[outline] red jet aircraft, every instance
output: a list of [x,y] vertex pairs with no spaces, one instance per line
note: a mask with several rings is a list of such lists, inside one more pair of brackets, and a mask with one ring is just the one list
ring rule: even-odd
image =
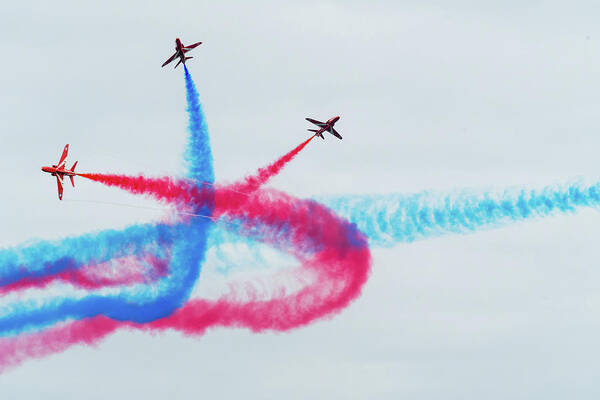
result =
[[58,189],[58,194],[59,200],[62,200],[63,192],[63,184],[64,176],[68,176],[74,188],[74,176],[78,175],[74,171],[77,164],[77,160],[73,165],[70,170],[66,170],[66,158],[68,153],[68,149],[69,145],[67,144],[64,149],[59,161],[56,165],[52,165],[52,167],[44,166],[40,169],[44,172],[50,173],[51,175],[56,177],[57,181]]
[[175,69],[181,63],[185,63],[186,60],[193,58],[192,56],[186,58],[185,53],[203,43],[202,42],[198,42],[188,46],[184,46],[179,38],[176,38],[175,44],[176,42],[175,52],[169,59],[162,64],[162,68],[163,67],[173,61],[176,57],[180,58],[179,62],[175,65]]
[[323,132],[327,131],[336,137],[341,140],[342,137],[334,128],[335,123],[340,119],[340,116],[336,116],[331,118],[325,122],[321,122],[310,118],[306,118],[306,120],[314,124],[320,128],[318,129],[307,129],[312,132],[315,132],[315,136],[319,136],[324,140]]

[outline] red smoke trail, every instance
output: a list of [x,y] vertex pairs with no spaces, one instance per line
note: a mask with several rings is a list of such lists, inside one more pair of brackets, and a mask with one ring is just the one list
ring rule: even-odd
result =
[[[241,206],[245,203],[246,198],[265,184],[276,175],[306,147],[315,136],[312,136],[278,159],[269,165],[259,169],[252,175],[248,176],[239,182],[227,185],[217,185],[218,190],[214,194],[216,203],[227,204],[227,209],[233,209]],[[213,216],[219,216],[218,208],[213,212]]]
[[243,182],[232,186],[232,189],[242,192],[251,192],[261,187],[271,178],[276,175],[291,161],[295,158],[295,156],[301,152],[315,136],[312,136],[268,166],[259,169],[255,174],[245,178]]
[[51,276],[23,279],[15,283],[0,287],[0,295],[32,288],[43,288],[54,282],[67,283],[78,288],[91,290],[107,287],[112,287],[154,282],[167,274],[169,259],[162,259],[150,254],[142,256],[129,256],[116,258],[103,263],[87,265],[76,270],[68,270]]
[[17,365],[30,358],[40,358],[55,353],[62,352],[72,345],[81,344],[93,345],[119,327],[119,322],[110,319],[106,317],[101,316],[95,318],[67,323],[60,326],[54,327],[39,333],[30,333],[8,338],[4,338],[0,340],[0,372],[9,367]]
[[133,176],[109,174],[100,174],[84,173],[78,175],[85,178],[111,186],[120,188],[134,194],[145,194],[150,195],[160,201],[174,203],[189,204],[192,200],[196,200],[204,195],[208,195],[191,182],[182,180],[176,180],[168,177],[156,178],[149,178],[142,175],[137,176]]
[[[168,177],[156,178],[149,178],[142,175],[134,176],[107,174],[94,174],[84,173],[78,175],[85,178],[111,186],[120,188],[134,194],[143,194],[152,196],[158,200],[171,203],[188,204],[193,202],[200,206],[206,203],[197,201],[200,197],[209,202],[213,189],[211,185],[206,183],[200,190],[193,181],[177,180]],[[271,178],[276,175],[299,153],[303,150],[314,137],[312,136],[271,164],[258,170],[255,174],[245,178],[243,182],[221,187],[225,190],[241,193],[248,194],[258,189]]]

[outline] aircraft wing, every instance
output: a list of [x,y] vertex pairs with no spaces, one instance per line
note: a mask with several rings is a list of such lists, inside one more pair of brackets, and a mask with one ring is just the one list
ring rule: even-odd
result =
[[163,67],[173,61],[177,55],[177,52],[175,52],[168,60],[163,63],[161,67]]
[[184,46],[184,47],[186,50],[190,50],[196,47],[201,44],[202,44],[202,42],[198,42],[188,46]]
[[62,200],[63,194],[63,186],[61,180],[58,175],[56,176],[57,182],[58,196],[59,200]]
[[342,136],[332,127],[330,131],[329,132],[336,137],[341,140],[342,138]]
[[68,145],[69,147],[68,143],[64,148],[63,152],[58,163],[56,164],[58,169],[62,168],[68,153]]
[[326,125],[324,122],[320,122],[320,121],[309,118],[306,118],[306,120],[320,127],[322,127]]

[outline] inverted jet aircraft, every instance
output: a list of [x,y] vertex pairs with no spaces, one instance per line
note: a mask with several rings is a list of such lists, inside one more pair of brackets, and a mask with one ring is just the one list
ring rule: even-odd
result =
[[56,177],[58,190],[58,196],[59,200],[62,200],[63,192],[63,185],[64,177],[67,176],[69,177],[73,187],[74,187],[74,176],[77,175],[74,171],[77,164],[77,160],[73,165],[70,170],[66,169],[66,158],[68,153],[68,149],[69,145],[67,144],[64,149],[59,161],[56,165],[50,166],[52,167],[44,166],[40,169],[44,172],[50,173],[51,175]]
[[318,136],[324,139],[323,132],[328,132],[336,137],[341,140],[342,137],[334,128],[335,123],[340,119],[340,116],[336,116],[331,118],[325,122],[321,122],[310,118],[306,118],[306,120],[314,124],[320,128],[318,129],[307,129],[312,132],[315,132],[315,136]]
[[185,54],[186,53],[201,44],[203,42],[198,42],[188,46],[184,46],[180,39],[176,38],[175,44],[176,42],[175,52],[169,59],[162,64],[162,68],[163,67],[173,61],[177,57],[179,57],[179,62],[175,65],[175,69],[181,63],[185,64],[186,60],[193,58],[194,57],[186,57]]

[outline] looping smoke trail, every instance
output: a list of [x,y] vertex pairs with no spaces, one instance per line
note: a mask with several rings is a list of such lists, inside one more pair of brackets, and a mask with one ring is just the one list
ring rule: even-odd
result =
[[[188,334],[199,335],[212,326],[245,327],[254,331],[271,330],[286,331],[339,311],[359,295],[370,269],[370,253],[363,235],[351,224],[340,219],[323,206],[310,200],[300,201],[277,191],[260,191],[250,198],[244,210],[237,209],[228,210],[225,204],[219,204],[216,212],[224,218],[234,219],[241,218],[248,224],[237,232],[243,235],[254,235],[254,228],[263,227],[261,240],[287,249],[302,261],[301,271],[311,283],[289,294],[284,288],[271,298],[263,298],[254,292],[230,293],[216,300],[192,299],[170,317],[160,319],[148,324],[117,323],[110,319],[98,317],[55,327],[40,333],[29,333],[0,341],[0,366],[14,365],[30,357],[38,357],[66,349],[70,345],[80,343],[94,343],[120,327],[144,329],[176,329]],[[247,289],[249,285],[240,285]]]

